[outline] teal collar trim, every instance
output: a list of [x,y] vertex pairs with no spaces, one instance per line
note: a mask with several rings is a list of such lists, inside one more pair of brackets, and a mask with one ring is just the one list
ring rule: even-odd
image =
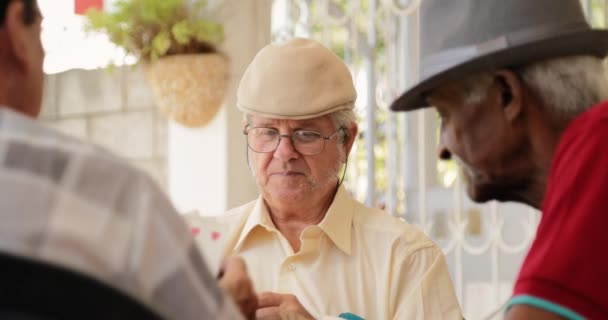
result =
[[351,313],[347,312],[348,313],[343,313],[339,315],[339,318],[349,320],[365,320],[365,319]]
[[536,297],[529,295],[519,295],[512,298],[507,304],[506,308],[506,312],[515,305],[522,304],[528,305],[551,312],[564,317],[569,320],[586,320],[583,316],[568,308],[552,302]]

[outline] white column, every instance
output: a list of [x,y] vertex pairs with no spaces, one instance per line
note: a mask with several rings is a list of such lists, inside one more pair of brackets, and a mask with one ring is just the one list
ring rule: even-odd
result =
[[226,210],[256,198],[257,191],[246,162],[245,152],[246,144],[241,128],[242,114],[236,109],[236,87],[246,67],[260,49],[270,42],[270,22],[271,0],[244,1],[240,0],[225,0],[220,14],[225,31],[225,41],[221,49],[229,57],[231,70],[228,88],[224,105],[214,120],[204,127],[193,129],[186,128],[172,122],[168,126],[168,168],[169,192],[176,207],[181,213],[196,210],[203,215],[219,214]]

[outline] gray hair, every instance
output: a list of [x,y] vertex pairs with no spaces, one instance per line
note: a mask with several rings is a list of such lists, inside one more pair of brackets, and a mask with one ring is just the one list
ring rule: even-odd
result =
[[[571,56],[546,60],[527,65],[515,71],[527,86],[533,90],[548,111],[565,120],[571,119],[603,100],[608,99],[608,80],[603,59],[592,56]],[[488,89],[492,82],[492,75],[488,73],[482,73],[467,78],[462,84],[466,94],[465,103],[478,103],[484,99]]]
[[[342,130],[339,134],[341,138],[339,142],[345,143],[348,139],[348,134],[347,130],[351,128],[356,123],[357,119],[356,115],[352,109],[341,109],[343,110],[336,111],[328,115],[334,125],[335,129],[343,128],[346,130]],[[341,152],[343,150],[338,144],[338,148]]]
[[336,129],[343,127],[347,129],[351,128],[355,124],[357,120],[356,115],[352,109],[342,109],[329,114],[329,116]]

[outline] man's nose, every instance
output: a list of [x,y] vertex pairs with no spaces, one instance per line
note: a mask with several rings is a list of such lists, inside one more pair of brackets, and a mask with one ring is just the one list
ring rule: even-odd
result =
[[446,161],[451,159],[451,153],[447,148],[443,147],[439,147],[438,151],[438,155],[439,159],[443,160],[447,160]]
[[442,160],[446,160],[446,161],[451,159],[451,153],[450,151],[444,142],[444,137],[442,136],[444,135],[440,136],[438,148],[438,158]]
[[446,132],[442,129],[439,136],[439,141],[437,149],[437,154],[439,159],[446,161],[451,160],[452,154],[448,147],[446,143]]
[[280,139],[277,147],[274,153],[275,157],[283,161],[287,161],[298,157],[299,155],[293,144],[292,140],[290,135],[280,135]]

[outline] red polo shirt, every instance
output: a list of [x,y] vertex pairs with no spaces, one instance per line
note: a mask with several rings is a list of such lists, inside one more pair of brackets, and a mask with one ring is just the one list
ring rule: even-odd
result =
[[514,296],[509,304],[527,304],[559,314],[569,319],[608,319],[608,102],[604,102],[592,108],[574,120],[563,134],[554,156],[543,206],[542,217],[535,240],[524,262],[514,289]]

